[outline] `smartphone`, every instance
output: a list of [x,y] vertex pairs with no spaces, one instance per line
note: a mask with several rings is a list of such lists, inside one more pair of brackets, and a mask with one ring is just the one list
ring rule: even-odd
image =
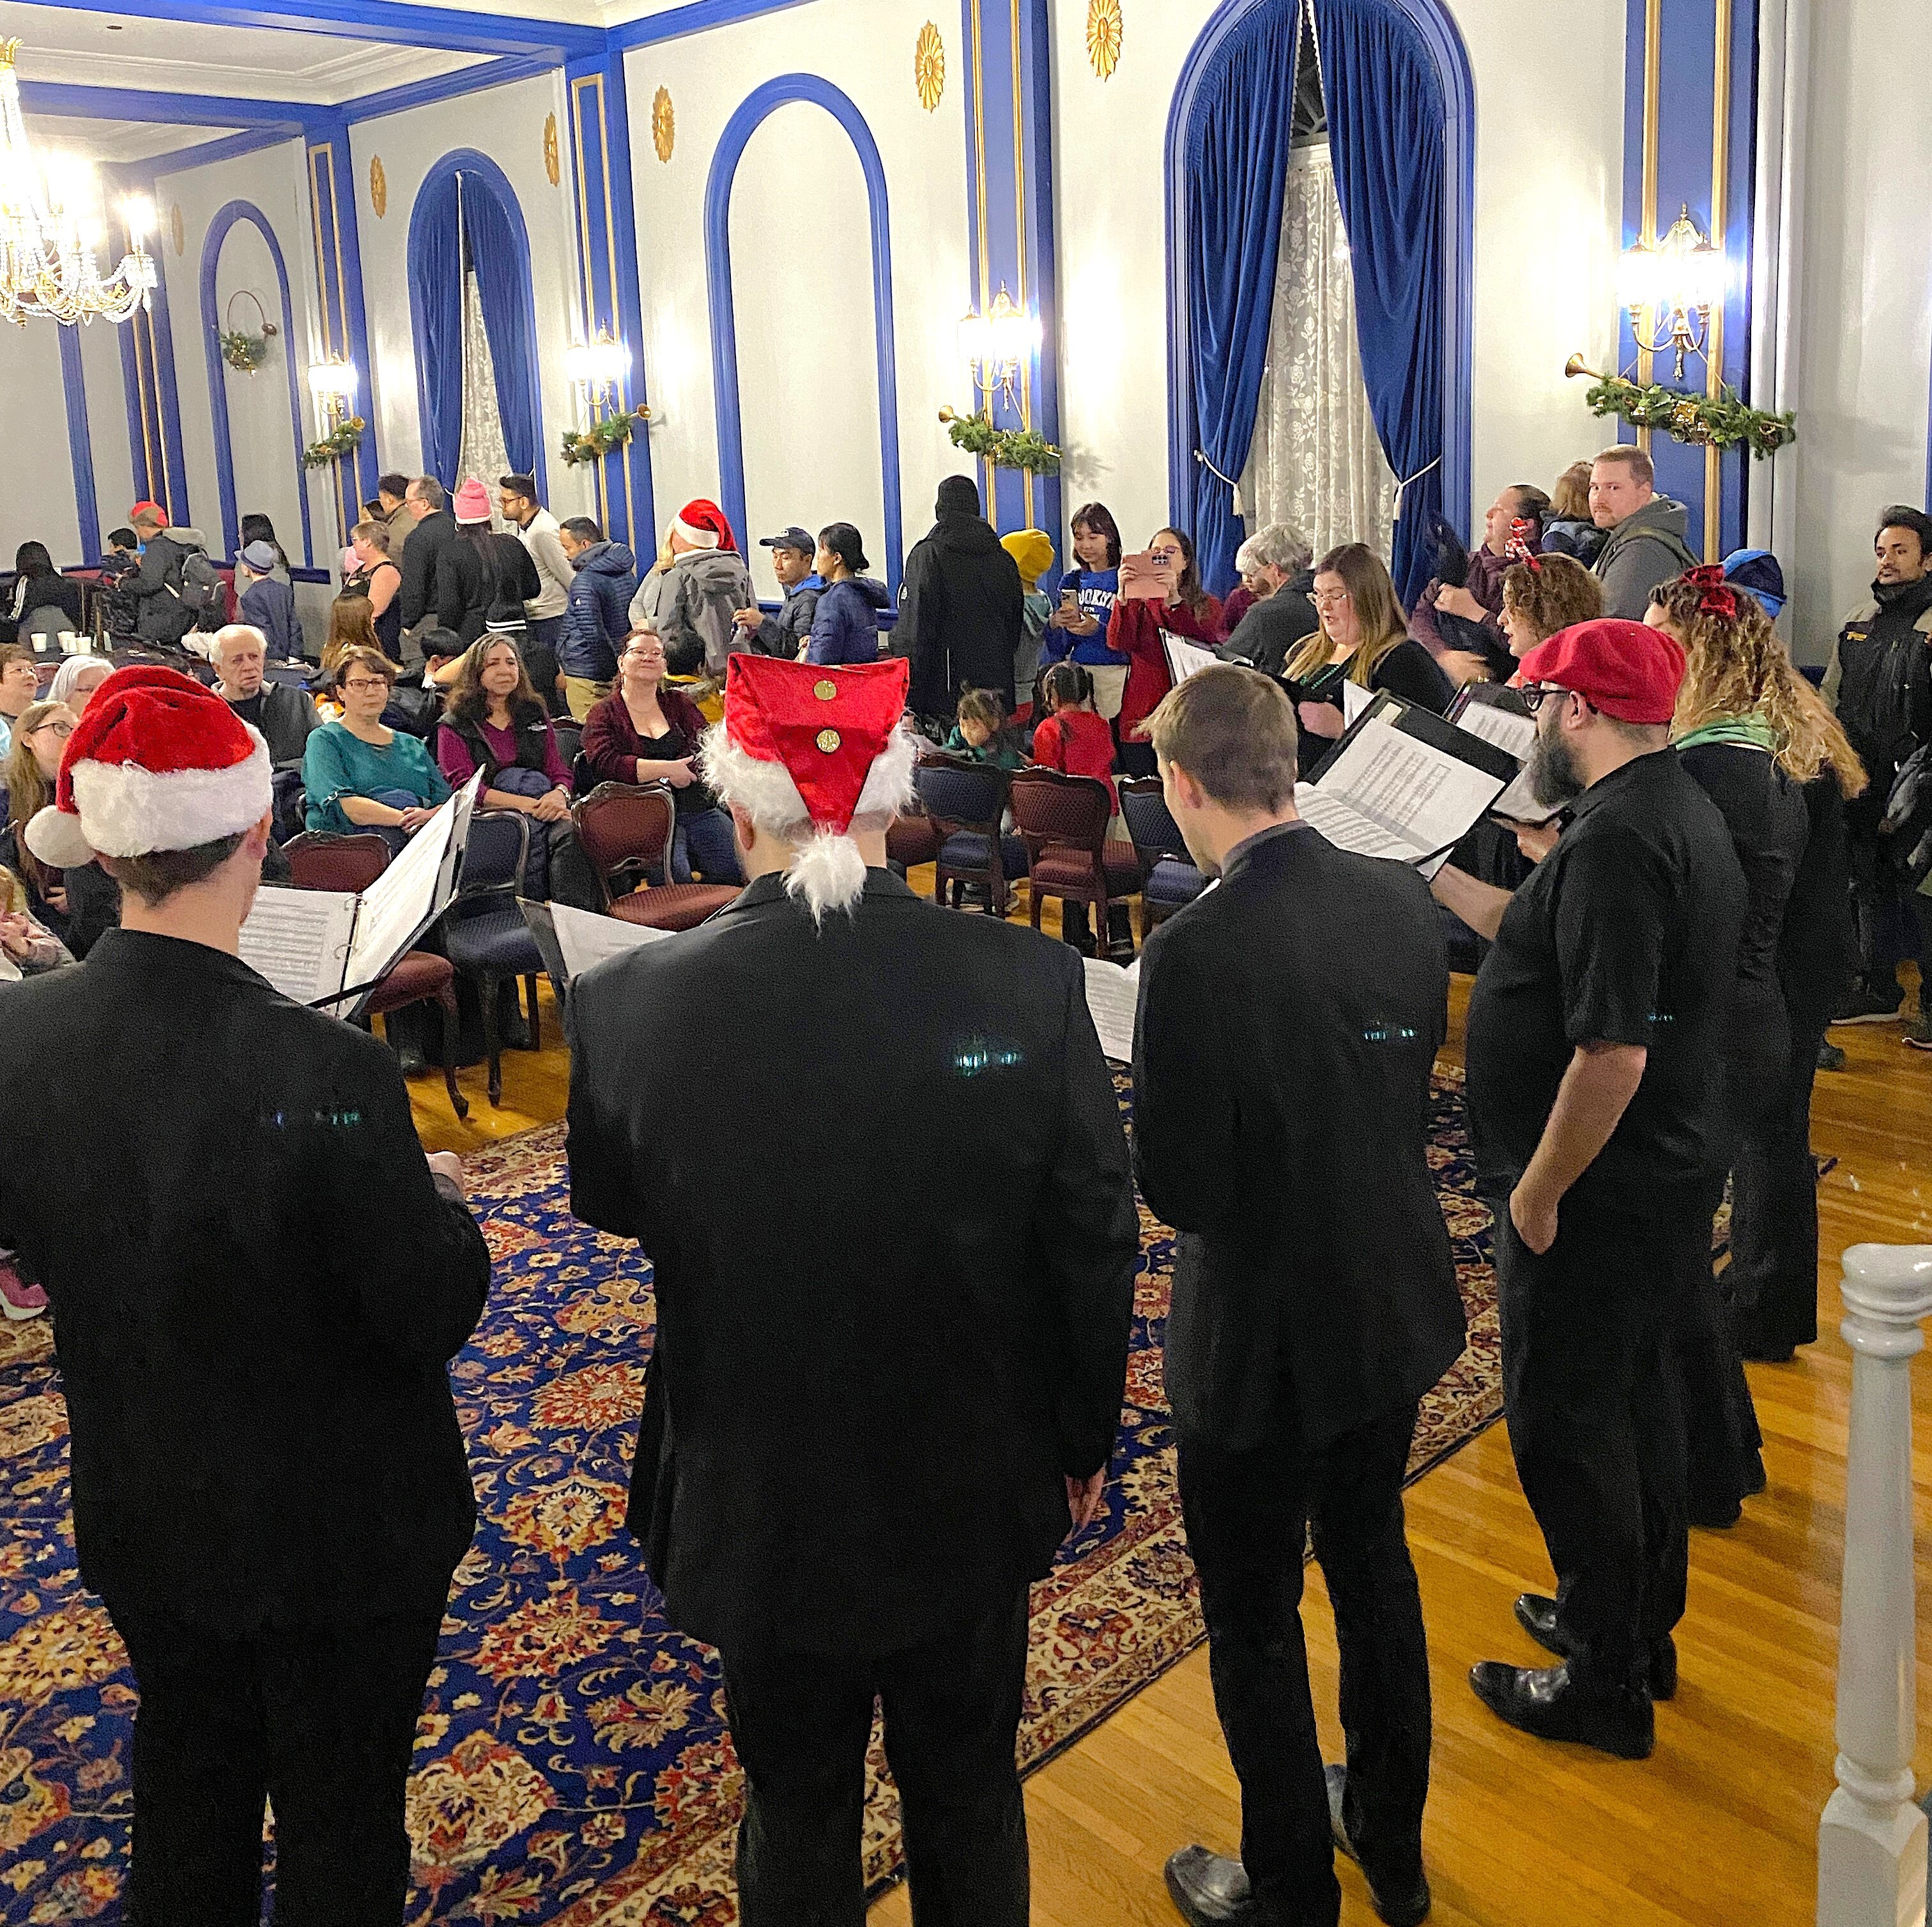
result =
[[1078,591],[1074,588],[1064,587],[1060,593],[1060,600],[1062,608],[1070,613],[1077,613],[1078,607]]

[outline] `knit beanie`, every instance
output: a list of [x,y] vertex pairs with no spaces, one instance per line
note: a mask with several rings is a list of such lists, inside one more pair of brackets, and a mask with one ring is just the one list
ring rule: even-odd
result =
[[1030,528],[1010,533],[1001,539],[1001,545],[1016,563],[1024,590],[1032,593],[1042,576],[1052,564],[1054,551],[1050,539],[1041,530]]
[[489,494],[482,482],[473,477],[466,480],[454,494],[452,506],[454,520],[460,524],[488,524],[492,519],[493,508]]

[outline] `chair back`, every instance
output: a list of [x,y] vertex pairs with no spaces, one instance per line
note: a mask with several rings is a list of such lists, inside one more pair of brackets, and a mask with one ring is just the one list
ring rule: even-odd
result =
[[566,718],[553,718],[551,721],[551,728],[558,746],[561,759],[567,767],[571,764],[580,752],[584,725]]
[[55,646],[62,631],[72,629],[74,620],[68,611],[56,604],[40,606],[24,614],[18,625],[18,638],[23,642],[39,641],[50,647]]
[[334,835],[321,833],[304,833],[286,843],[283,852],[290,865],[292,884],[296,888],[361,893],[380,878],[390,859],[390,846],[382,836],[370,833]]
[[1102,856],[1113,805],[1107,785],[1096,778],[1069,774],[1042,767],[1028,767],[1013,774],[1010,797],[1016,825],[1026,845],[1030,863],[1050,845],[1089,851],[1097,860]]
[[1150,871],[1156,863],[1165,859],[1192,865],[1192,860],[1166,801],[1162,782],[1157,776],[1119,779],[1118,782],[1121,812],[1130,837],[1144,869]]
[[528,855],[531,818],[520,812],[478,810],[472,814],[462,861],[457,903],[466,903],[492,895],[514,896],[520,890]]
[[675,801],[670,787],[663,782],[641,785],[605,781],[572,806],[572,819],[579,843],[597,879],[608,906],[624,891],[613,890],[614,878],[634,872],[664,872],[675,825]]
[[915,791],[927,815],[949,830],[961,830],[997,839],[1005,809],[1010,776],[1007,771],[944,752],[933,752],[921,754],[913,773]]

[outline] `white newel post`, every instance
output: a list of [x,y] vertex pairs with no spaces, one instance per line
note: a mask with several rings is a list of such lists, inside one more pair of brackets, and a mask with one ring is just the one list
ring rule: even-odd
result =
[[1845,1253],[1842,1293],[1847,1313],[1840,1328],[1854,1355],[1847,1472],[1836,1726],[1836,1786],[1819,1828],[1818,1927],[1923,1927],[1927,1913],[1927,1819],[1914,1800],[1916,1681],[1911,1430],[1911,1360],[1924,1344],[1919,1323],[1932,1310],[1932,1247],[1859,1244]]

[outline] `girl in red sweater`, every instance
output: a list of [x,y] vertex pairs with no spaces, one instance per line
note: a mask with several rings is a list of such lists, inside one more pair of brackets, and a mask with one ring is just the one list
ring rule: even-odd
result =
[[1052,667],[1042,679],[1042,693],[1049,714],[1036,728],[1031,753],[1034,763],[1070,774],[1097,778],[1106,782],[1116,815],[1119,802],[1112,779],[1115,747],[1110,725],[1094,710],[1094,681],[1085,668],[1076,662],[1064,662]]

